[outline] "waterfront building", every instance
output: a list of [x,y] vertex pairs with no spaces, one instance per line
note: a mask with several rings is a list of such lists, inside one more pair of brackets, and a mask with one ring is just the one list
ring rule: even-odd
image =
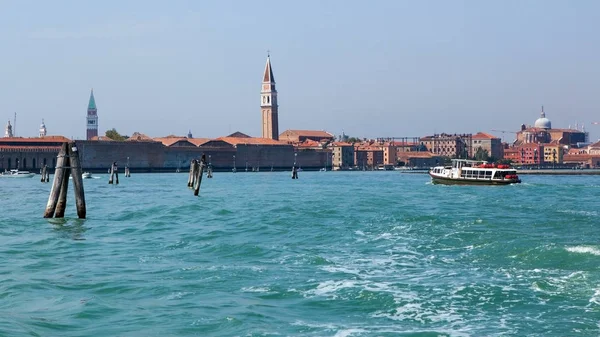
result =
[[0,171],[11,169],[35,170],[47,165],[52,168],[55,166],[57,154],[63,142],[68,142],[70,139],[60,136],[46,136],[42,138],[34,137],[23,138],[21,137],[10,137],[0,138]]
[[497,160],[503,158],[503,146],[500,138],[494,136],[487,133],[479,132],[470,138],[472,142],[471,147],[474,156],[477,152],[480,147],[483,150],[487,151],[489,157]]
[[261,100],[262,122],[262,138],[278,140],[279,135],[278,122],[278,109],[276,85],[270,60],[270,55],[268,55],[265,67],[261,90]]
[[382,147],[367,143],[365,144],[354,144],[354,161],[355,165],[360,169],[367,169],[372,170],[383,164],[383,152]]
[[589,145],[587,148],[587,153],[591,155],[600,155],[600,141]]
[[98,137],[98,118],[96,105],[93,90],[92,88],[91,92],[88,105],[87,114],[86,135],[86,139],[89,140],[93,139],[94,137]]
[[301,143],[307,140],[312,140],[318,142],[330,142],[334,141],[335,137],[334,135],[330,133],[325,131],[311,130],[287,130],[279,135],[279,139],[286,142],[291,143]]
[[345,170],[349,169],[355,165],[354,160],[354,147],[351,143],[343,142],[336,142],[329,144],[332,151],[332,170]]
[[504,159],[508,159],[513,160],[511,161],[520,165],[543,165],[545,162],[545,158],[544,154],[545,148],[545,144],[533,143],[528,143],[526,144],[522,144],[519,146],[504,150]]
[[9,120],[5,128],[5,138],[10,138],[14,136],[13,133],[13,129],[11,124]]
[[39,137],[42,138],[46,136],[47,134],[47,130],[43,119],[42,118],[42,122],[40,126],[39,133]]
[[543,145],[543,159],[545,163],[559,164],[563,164],[563,152],[564,146],[555,141],[551,143]]
[[386,166],[396,166],[397,164],[398,159],[397,154],[397,150],[396,146],[393,145],[393,143],[386,143],[381,146],[383,153],[383,164]]
[[404,163],[404,166],[414,168],[428,168],[432,167],[437,166],[442,162],[442,158],[439,156],[427,151],[418,152],[417,150],[413,152],[403,152],[398,154],[398,160]]
[[432,136],[421,137],[420,142],[432,153],[440,156],[454,158],[463,158],[472,157],[473,154],[471,149],[472,139],[472,134],[447,134],[443,133],[441,134],[435,134]]
[[582,130],[574,129],[553,129],[551,121],[547,118],[543,108],[543,106],[539,117],[535,122],[533,127],[522,124],[520,131],[516,133],[517,139],[514,144],[516,146],[529,143],[542,143],[547,144],[555,141],[562,145],[566,145],[570,147],[576,147],[580,144],[586,143],[590,135],[583,129]]

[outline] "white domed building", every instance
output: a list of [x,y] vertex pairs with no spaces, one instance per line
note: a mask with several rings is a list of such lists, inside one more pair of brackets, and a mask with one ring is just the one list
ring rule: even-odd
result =
[[39,137],[42,138],[46,136],[47,134],[47,130],[43,119],[42,118],[42,122],[40,126],[39,133]]
[[536,128],[548,130],[551,129],[551,122],[547,117],[546,119],[545,113],[542,106],[541,117],[536,120],[534,126]]
[[570,146],[568,147],[576,147],[578,143],[583,143],[587,141],[587,134],[585,130],[571,129],[553,129],[552,126],[551,120],[546,117],[543,106],[539,117],[532,126],[521,125],[521,130],[517,134],[517,139],[513,145],[518,145],[534,143],[535,144],[547,144],[551,143]]

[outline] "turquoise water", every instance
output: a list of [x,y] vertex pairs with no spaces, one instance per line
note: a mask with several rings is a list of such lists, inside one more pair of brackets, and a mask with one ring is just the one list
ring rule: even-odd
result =
[[523,176],[524,184],[508,186],[432,186],[427,175],[392,172],[300,172],[300,180],[292,180],[289,173],[254,173],[215,173],[214,179],[204,179],[199,199],[186,186],[187,174],[133,174],[131,178],[121,177],[121,185],[107,185],[108,176],[84,181],[89,219],[78,221],[71,192],[65,220],[42,218],[50,187],[36,179],[0,179],[0,205],[2,212],[0,227],[0,336],[451,336],[598,336],[600,332],[600,223],[599,218],[600,176]]

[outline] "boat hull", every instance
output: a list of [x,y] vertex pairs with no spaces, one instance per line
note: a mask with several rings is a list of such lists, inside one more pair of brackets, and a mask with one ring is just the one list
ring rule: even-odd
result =
[[456,185],[507,185],[514,184],[522,182],[520,179],[506,179],[502,180],[480,179],[451,178],[435,176],[430,174],[433,184]]
[[32,173],[28,173],[30,174],[17,174],[19,175],[4,174],[0,175],[0,177],[5,178],[31,178],[36,174]]

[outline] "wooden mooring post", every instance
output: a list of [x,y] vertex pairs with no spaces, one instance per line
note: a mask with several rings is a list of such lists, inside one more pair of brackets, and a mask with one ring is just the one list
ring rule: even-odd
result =
[[54,217],[59,218],[64,218],[67,200],[67,194],[68,190],[69,178],[71,172],[70,163],[70,159],[68,153],[68,148],[65,155],[63,162],[63,174],[62,181],[60,187],[59,199],[57,203]]
[[129,177],[131,176],[130,174],[130,170],[128,166],[126,166],[124,171],[125,173],[125,177]]
[[119,184],[118,173],[118,169],[117,162],[113,162],[113,163],[111,166],[110,173],[109,184],[113,184],[113,180],[114,182],[114,184]]
[[292,179],[298,179],[298,172],[296,166],[294,166],[292,170]]
[[53,217],[60,218],[64,217],[66,206],[68,187],[69,175],[71,175],[73,180],[78,217],[85,220],[86,214],[86,209],[82,173],[77,148],[75,143],[63,143],[57,159],[53,183],[44,215],[44,218],[51,218]]
[[43,183],[47,182],[46,177],[47,179],[46,173],[47,175],[47,165],[44,165],[41,170],[41,182]]
[[195,172],[194,174],[196,160],[194,159],[192,159],[190,163],[190,168],[188,182],[187,186],[191,188],[194,186]]
[[204,159],[199,162],[196,162],[196,175],[194,187],[194,196],[198,196],[199,194],[201,184],[205,165]]

